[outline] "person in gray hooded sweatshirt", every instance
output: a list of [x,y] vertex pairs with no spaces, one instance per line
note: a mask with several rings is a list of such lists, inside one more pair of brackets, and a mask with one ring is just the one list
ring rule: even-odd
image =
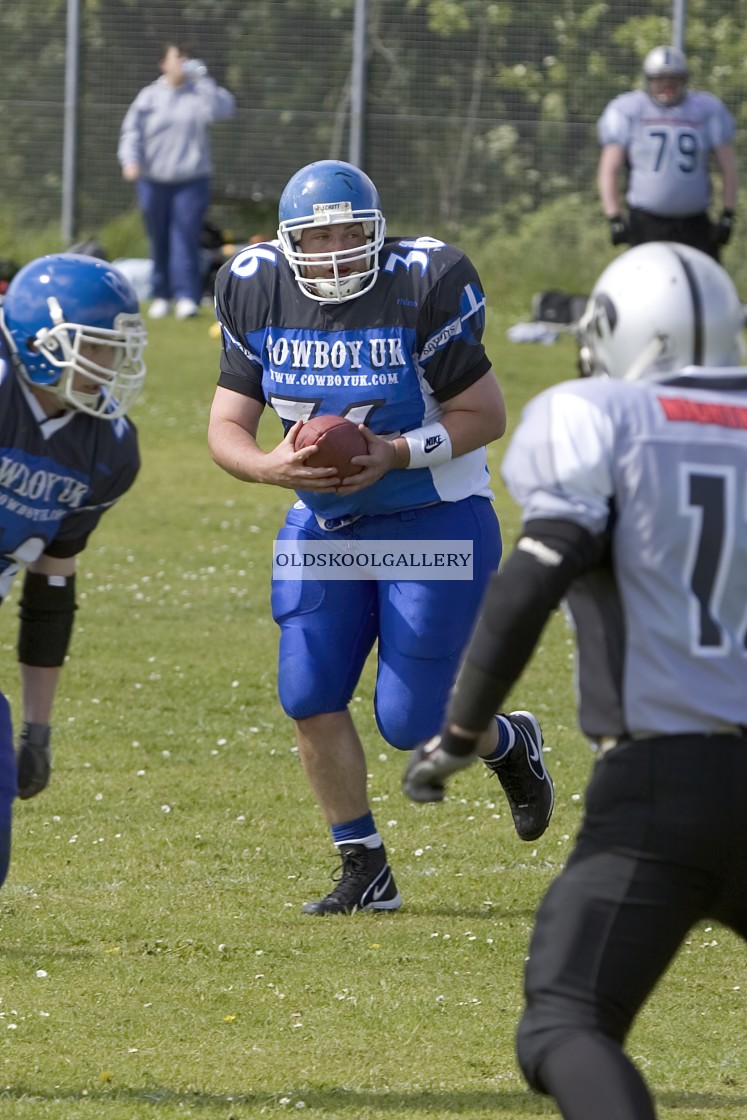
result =
[[151,319],[168,316],[173,299],[176,318],[185,319],[197,314],[202,292],[200,257],[200,235],[210,196],[210,180],[213,169],[209,141],[209,125],[235,115],[235,96],[215,82],[202,61],[192,58],[191,50],[183,43],[166,43],[161,56],[161,77],[140,90],[124,117],[117,151],[124,179],[136,183],[137,197],[148,237],[150,254],[153,263]]

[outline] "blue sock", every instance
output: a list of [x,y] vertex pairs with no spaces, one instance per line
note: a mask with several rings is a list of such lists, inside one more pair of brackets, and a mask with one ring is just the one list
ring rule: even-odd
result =
[[336,847],[348,844],[362,844],[369,848],[377,848],[382,846],[382,840],[377,831],[372,813],[370,811],[359,818],[331,826],[332,838]]
[[483,757],[483,761],[489,766],[502,761],[514,746],[516,735],[515,729],[508,718],[502,715],[495,716],[498,730],[498,742],[493,752],[488,756]]

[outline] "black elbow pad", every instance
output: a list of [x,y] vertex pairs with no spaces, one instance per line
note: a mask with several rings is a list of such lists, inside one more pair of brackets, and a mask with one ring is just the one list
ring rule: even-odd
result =
[[20,625],[17,650],[19,662],[32,666],[47,667],[57,667],[63,664],[71,637],[76,606],[75,593],[75,575],[65,576],[50,576],[26,571],[22,594],[19,605]]
[[604,538],[595,537],[580,525],[566,521],[536,520],[526,524],[514,549],[500,570],[492,577],[449,704],[448,722],[479,733],[485,730],[528,661],[547,621],[575,578],[599,561],[604,553]]

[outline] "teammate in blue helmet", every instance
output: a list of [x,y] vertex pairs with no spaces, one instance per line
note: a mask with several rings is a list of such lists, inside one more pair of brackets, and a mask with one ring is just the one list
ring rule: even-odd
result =
[[50,718],[61,669],[74,625],[76,560],[103,514],[131,487],[140,465],[136,430],[125,414],[139,394],[146,373],[142,355],[147,337],[139,314],[137,298],[128,280],[108,263],[95,258],[63,253],[35,259],[14,275],[0,307],[0,601],[6,596],[17,571],[26,569],[20,598],[18,646],[23,712],[15,758],[9,703],[0,694],[0,881],[6,877],[10,848],[11,804],[16,792],[23,800],[35,796],[48,784],[51,769]]
[[126,414],[140,392],[146,372],[142,356],[146,336],[134,290],[122,273],[98,258],[59,253],[29,263],[9,286],[3,305],[4,329],[15,369],[30,387],[44,389],[43,399],[51,409],[63,407],[112,421]]
[[747,526],[747,373],[743,361],[744,312],[738,292],[725,270],[705,253],[678,243],[652,243],[631,248],[610,264],[596,282],[579,330],[583,379],[556,384],[527,404],[503,461],[503,477],[522,510],[521,538],[489,587],[438,735],[411,754],[404,789],[417,801],[441,800],[448,775],[472,762],[495,709],[519,679],[553,610],[564,600],[573,618],[578,652],[576,676],[580,727],[597,752],[581,825],[572,853],[538,909],[525,967],[525,1007],[517,1035],[518,1061],[531,1088],[554,1097],[564,1120],[655,1120],[656,1106],[639,1070],[622,1048],[636,1017],[695,924],[714,918],[747,940]]
[[[362,170],[343,161],[323,160],[300,169],[289,181],[280,200],[278,239],[243,250],[217,274],[215,307],[224,332],[219,381],[211,413],[209,441],[216,462],[240,480],[284,487],[297,495],[279,536],[273,573],[272,610],[280,631],[278,686],[282,708],[294,722],[300,760],[342,860],[342,874],[332,892],[303,906],[314,915],[397,909],[402,902],[368,799],[364,749],[349,708],[366,660],[376,645],[377,668],[375,714],[382,738],[405,751],[439,727],[452,679],[490,571],[500,562],[501,542],[487,468],[486,445],[502,436],[506,421],[504,399],[482,342],[486,300],[474,266],[460,250],[428,235],[386,239],[383,211],[376,187]],[[544,833],[553,807],[553,786],[542,762],[542,732],[533,715],[521,712],[495,717],[480,749],[506,792],[519,836],[530,841]],[[343,416],[360,426],[368,452],[355,461],[362,471],[342,480],[334,469],[311,465],[315,445],[296,451],[295,440],[305,421],[324,413]],[[268,404],[284,423],[285,437],[266,453],[256,440],[261,415]],[[279,564],[302,551],[320,553],[312,578],[287,579],[299,569]],[[341,551],[356,563],[355,579],[334,563]],[[382,563],[359,566],[373,552]]]

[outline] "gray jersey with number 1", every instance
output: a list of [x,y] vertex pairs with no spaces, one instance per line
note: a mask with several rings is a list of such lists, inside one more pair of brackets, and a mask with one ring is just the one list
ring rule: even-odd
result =
[[630,207],[639,208],[660,216],[677,217],[692,215],[704,211],[710,203],[709,161],[712,150],[732,141],[735,129],[734,119],[721,101],[712,94],[701,91],[689,91],[679,104],[667,107],[659,104],[642,89],[620,95],[608,104],[597,124],[600,144],[618,144],[625,148],[629,167],[629,175],[626,201]]
[[576,581],[567,599],[577,631],[581,727],[591,739],[628,733],[713,732],[725,724],[747,724],[747,369],[704,372],[693,367],[662,384],[593,379],[558,384],[528,404],[504,461],[504,481],[520,505],[524,522],[537,518],[564,519],[580,524],[595,534],[610,534],[610,563]]

